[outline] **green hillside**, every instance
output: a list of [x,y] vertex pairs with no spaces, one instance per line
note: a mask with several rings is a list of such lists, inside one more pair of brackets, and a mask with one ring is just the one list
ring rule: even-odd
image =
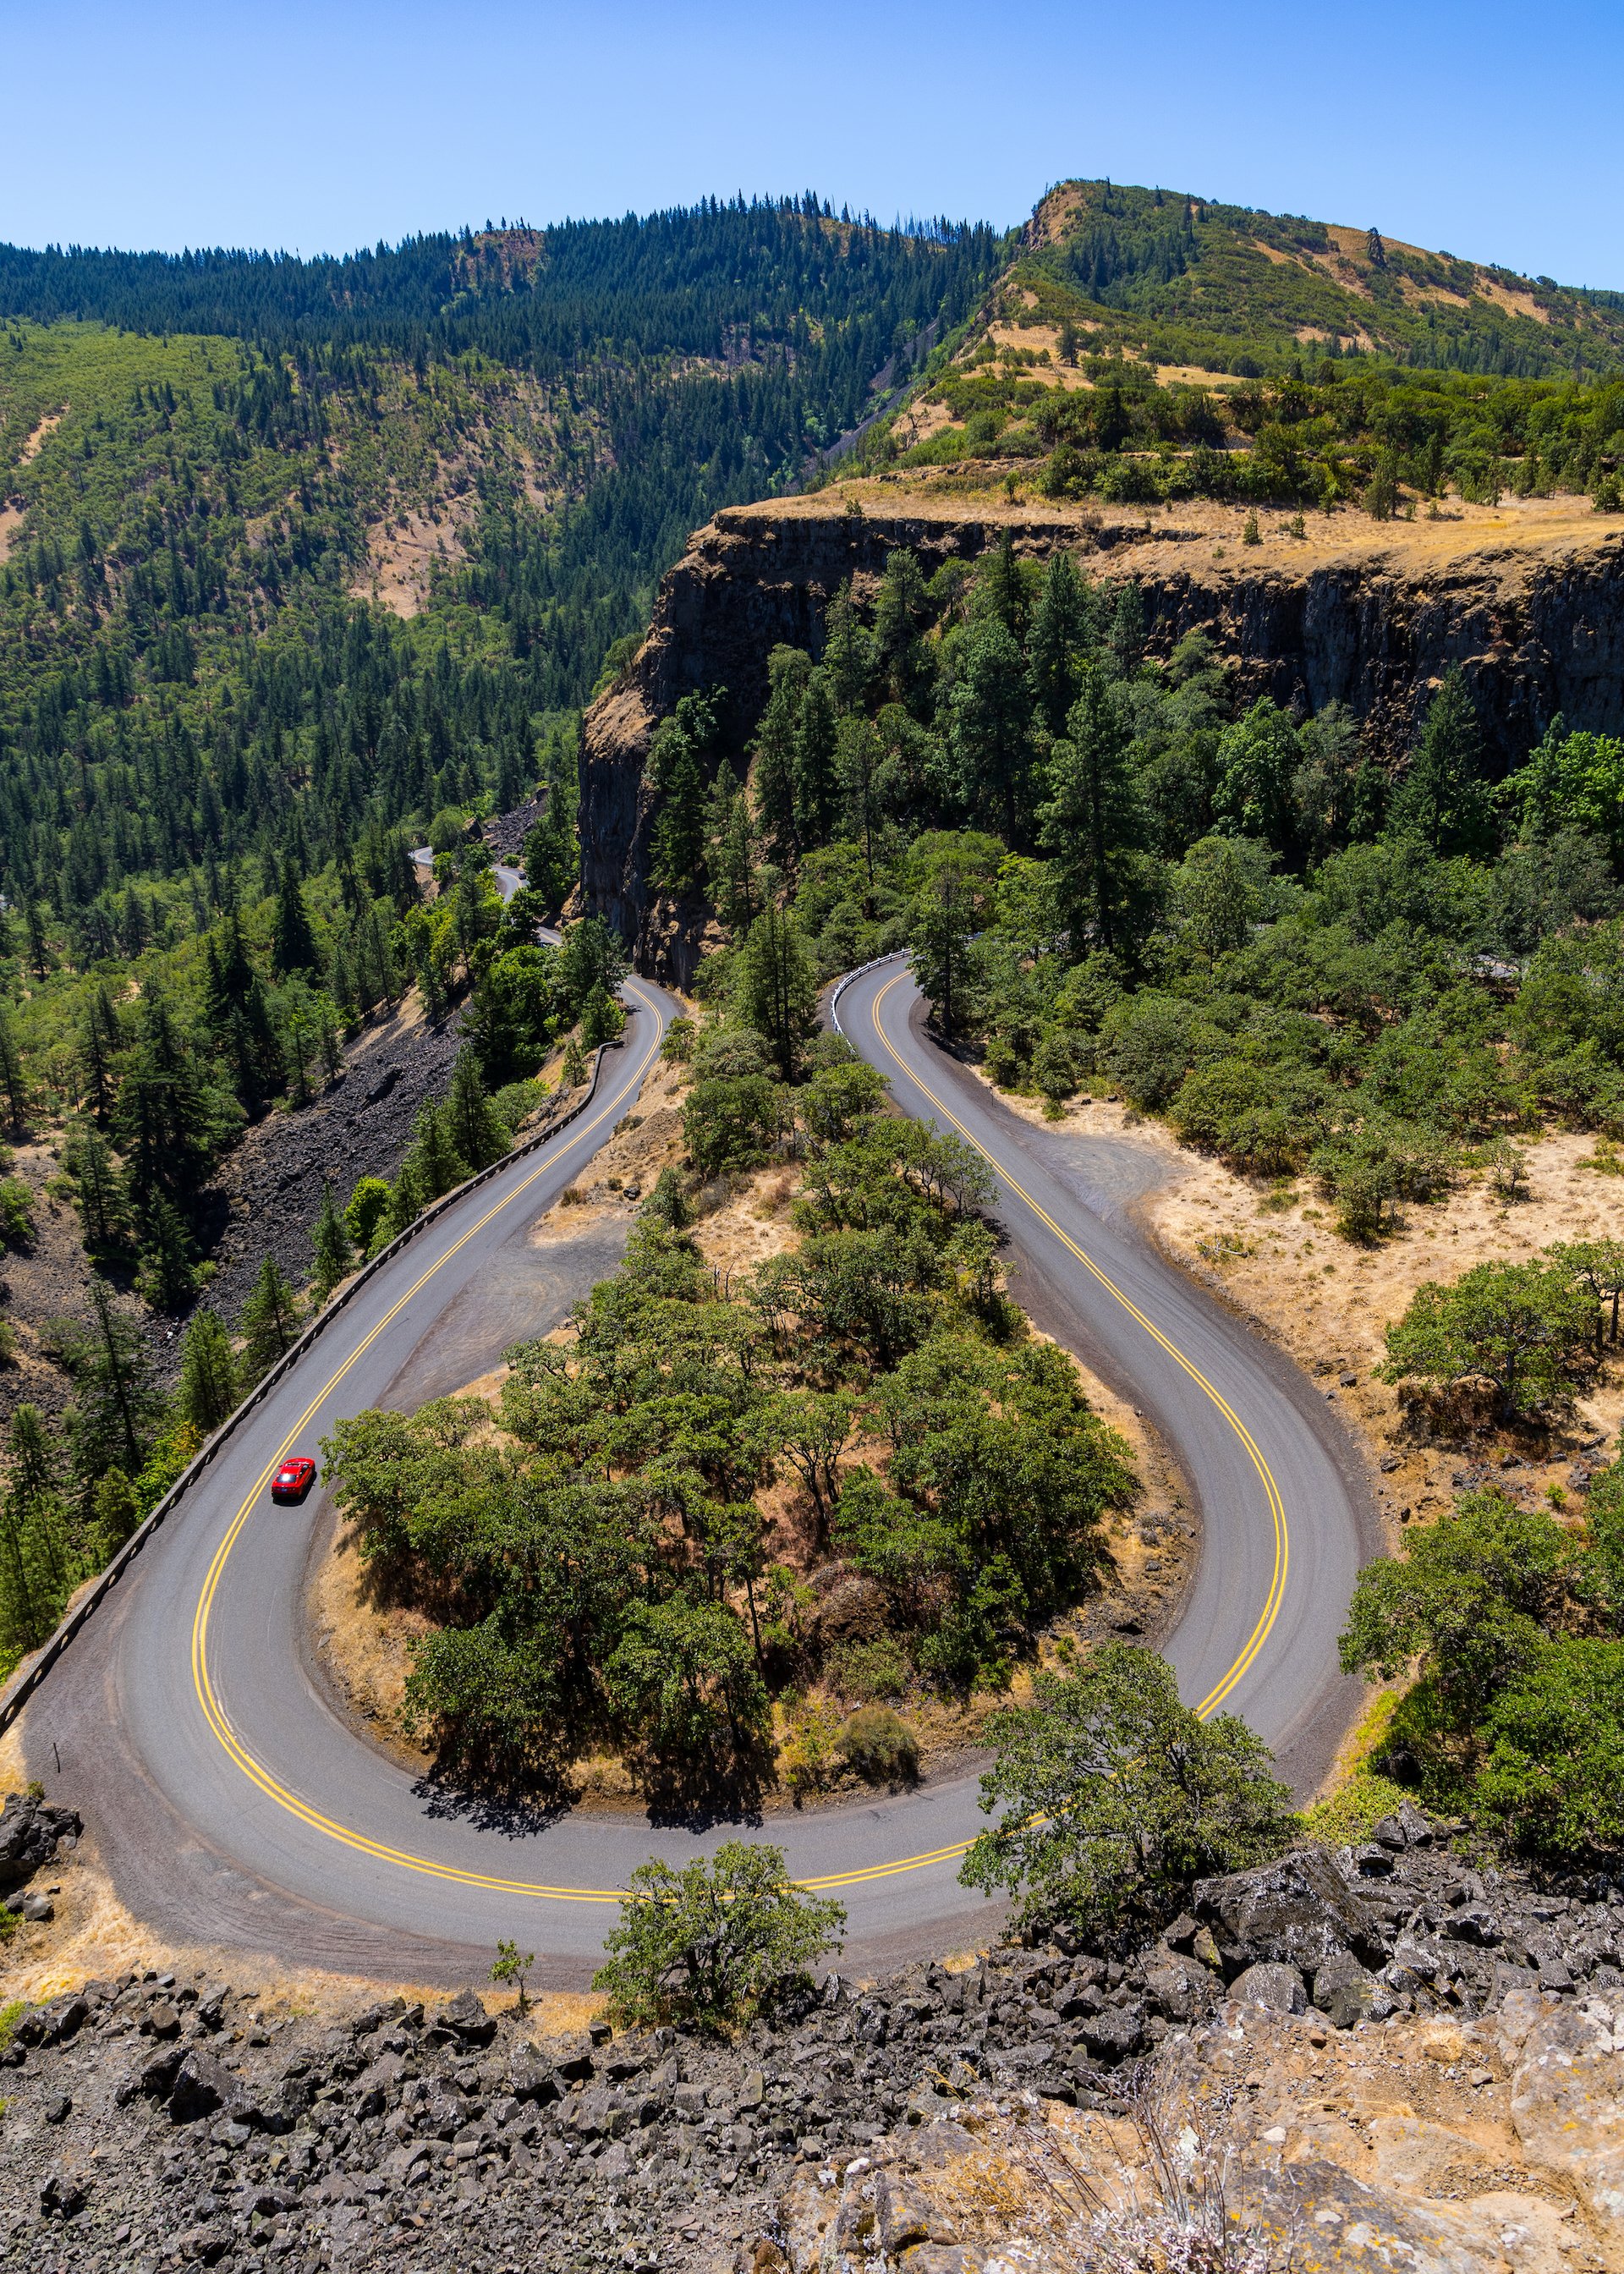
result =
[[1088,330],[1091,346],[1122,345],[1152,361],[1261,377],[1302,354],[1375,353],[1417,367],[1526,377],[1588,377],[1624,369],[1624,292],[1581,290],[1402,243],[1371,227],[1352,228],[1227,205],[1184,193],[1079,180],[1058,186],[1041,204],[1000,290],[1005,307],[1028,306]]
[[965,334],[923,372],[909,404],[864,438],[863,466],[963,467],[969,478],[1030,484],[1046,495],[1160,505],[1192,498],[1331,510],[1352,502],[1384,517],[1454,493],[1477,503],[1568,491],[1616,510],[1624,462],[1624,294],[1571,290],[1355,230],[1107,182],[1070,182],[1047,196]]

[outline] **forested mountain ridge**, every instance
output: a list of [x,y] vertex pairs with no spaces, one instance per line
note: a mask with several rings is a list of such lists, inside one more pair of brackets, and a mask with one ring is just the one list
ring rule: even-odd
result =
[[1530,377],[1598,376],[1624,368],[1624,293],[1559,286],[1553,280],[1410,245],[1380,231],[1277,215],[1169,191],[1079,179],[1059,184],[1041,201],[998,290],[1004,307],[1041,307],[1050,321],[1071,318],[1094,344],[1130,345],[1149,361],[1259,376],[1302,352],[1381,354],[1413,366]]
[[[12,1414],[1,1494],[0,1664],[47,1630],[68,1588],[104,1557],[297,1320],[302,1300],[275,1264],[311,1262],[317,1290],[485,1158],[535,1107],[544,1061],[564,1081],[615,1024],[613,942],[588,923],[558,953],[534,944],[575,880],[575,722],[612,644],[643,621],[659,572],[718,504],[793,486],[823,448],[868,413],[880,383],[968,315],[1003,252],[988,229],[879,230],[806,197],[522,232],[462,233],[327,263],[259,256],[0,252],[0,1118],[17,1154],[0,1148],[0,1408]],[[401,1162],[401,1132],[341,1159],[319,1218],[283,1193],[262,1286],[210,1307],[222,1160],[249,1121],[324,1095],[354,1038],[411,993],[434,1029],[435,1083]],[[530,890],[502,911],[478,820],[525,809]],[[190,1313],[178,1389],[154,1389],[141,1337]],[[425,904],[407,850],[426,838],[438,855],[440,898]],[[71,1206],[94,1271],[64,1248],[62,1210]],[[65,1440],[35,1410],[59,1410],[71,1389]]]
[[1356,230],[1106,182],[1071,182],[1049,193],[951,353],[921,375],[909,402],[862,438],[861,463],[951,485],[965,472],[1034,486],[1048,496],[1155,506],[1195,498],[1330,509],[1354,500],[1381,517],[1456,493],[1469,501],[1579,491],[1615,510],[1624,493],[1624,295],[1569,289]]

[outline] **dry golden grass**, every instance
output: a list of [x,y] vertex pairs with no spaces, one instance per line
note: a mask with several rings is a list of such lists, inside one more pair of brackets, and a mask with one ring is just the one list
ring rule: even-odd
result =
[[[1073,1133],[1132,1140],[1159,1156],[1166,1182],[1140,1206],[1144,1223],[1170,1255],[1253,1317],[1313,1376],[1327,1387],[1373,1461],[1397,1461],[1382,1474],[1378,1498],[1393,1522],[1438,1513],[1451,1500],[1460,1450],[1411,1442],[1395,1389],[1372,1377],[1385,1355],[1384,1331],[1426,1279],[1451,1280],[1484,1261],[1524,1261],[1556,1241],[1624,1235],[1624,1176],[1597,1172],[1593,1139],[1557,1131],[1527,1144],[1527,1198],[1506,1204],[1480,1174],[1468,1173],[1441,1202],[1407,1208],[1395,1233],[1366,1248],[1339,1238],[1330,1205],[1304,1176],[1278,1186],[1254,1183],[1178,1143],[1167,1128],[1116,1102],[1081,1098],[1068,1105],[1060,1126]],[[1539,1492],[1564,1484],[1579,1441],[1598,1431],[1611,1439],[1624,1419],[1624,1367],[1611,1365],[1579,1402],[1573,1423],[1515,1446],[1521,1485]],[[1039,1126],[1045,1119],[1035,1100],[998,1093],[1005,1106]]]

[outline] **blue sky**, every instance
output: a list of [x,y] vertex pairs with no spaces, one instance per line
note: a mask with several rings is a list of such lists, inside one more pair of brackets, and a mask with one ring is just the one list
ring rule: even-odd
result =
[[914,210],[1016,222],[1053,179],[1101,174],[1351,223],[1569,282],[1624,287],[1615,112],[1624,74],[1624,7],[1616,0],[1549,0],[1541,7],[1419,0],[1311,11],[1267,0],[963,6],[671,4],[573,7],[487,0],[431,8],[416,0],[279,0],[279,4],[0,0],[5,87],[0,238],[153,246],[228,243],[330,251],[468,221],[621,213],[718,193],[809,188],[888,218]]

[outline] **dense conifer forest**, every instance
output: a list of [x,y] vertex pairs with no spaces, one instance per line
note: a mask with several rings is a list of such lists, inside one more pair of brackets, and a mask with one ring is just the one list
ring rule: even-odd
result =
[[[41,1175],[73,1204],[96,1276],[94,1320],[24,1335],[0,1314],[0,1371],[12,1418],[0,1653],[39,1639],[78,1577],[101,1561],[298,1323],[302,1299],[273,1264],[241,1318],[209,1309],[206,1184],[249,1121],[319,1092],[357,1026],[416,989],[432,1020],[468,998],[466,1052],[444,1106],[427,1109],[399,1178],[335,1195],[316,1233],[314,1292],[511,1136],[553,1044],[569,1039],[564,1077],[614,1025],[615,945],[587,924],[555,955],[533,939],[572,888],[576,722],[608,651],[645,621],[657,580],[693,527],[722,504],[787,487],[972,310],[1003,252],[995,231],[943,224],[885,230],[806,196],[588,223],[447,234],[335,261],[252,254],[0,251],[0,1090],[9,1141],[55,1146],[56,1161],[0,1162],[0,1243],[22,1269],[40,1232]],[[533,800],[525,891],[504,915],[476,824]],[[178,1389],[159,1393],[142,1326],[190,1314]],[[27,1392],[49,1362],[72,1384],[65,1434],[48,1427]],[[440,897],[425,907],[408,849],[427,839],[439,859]]]

